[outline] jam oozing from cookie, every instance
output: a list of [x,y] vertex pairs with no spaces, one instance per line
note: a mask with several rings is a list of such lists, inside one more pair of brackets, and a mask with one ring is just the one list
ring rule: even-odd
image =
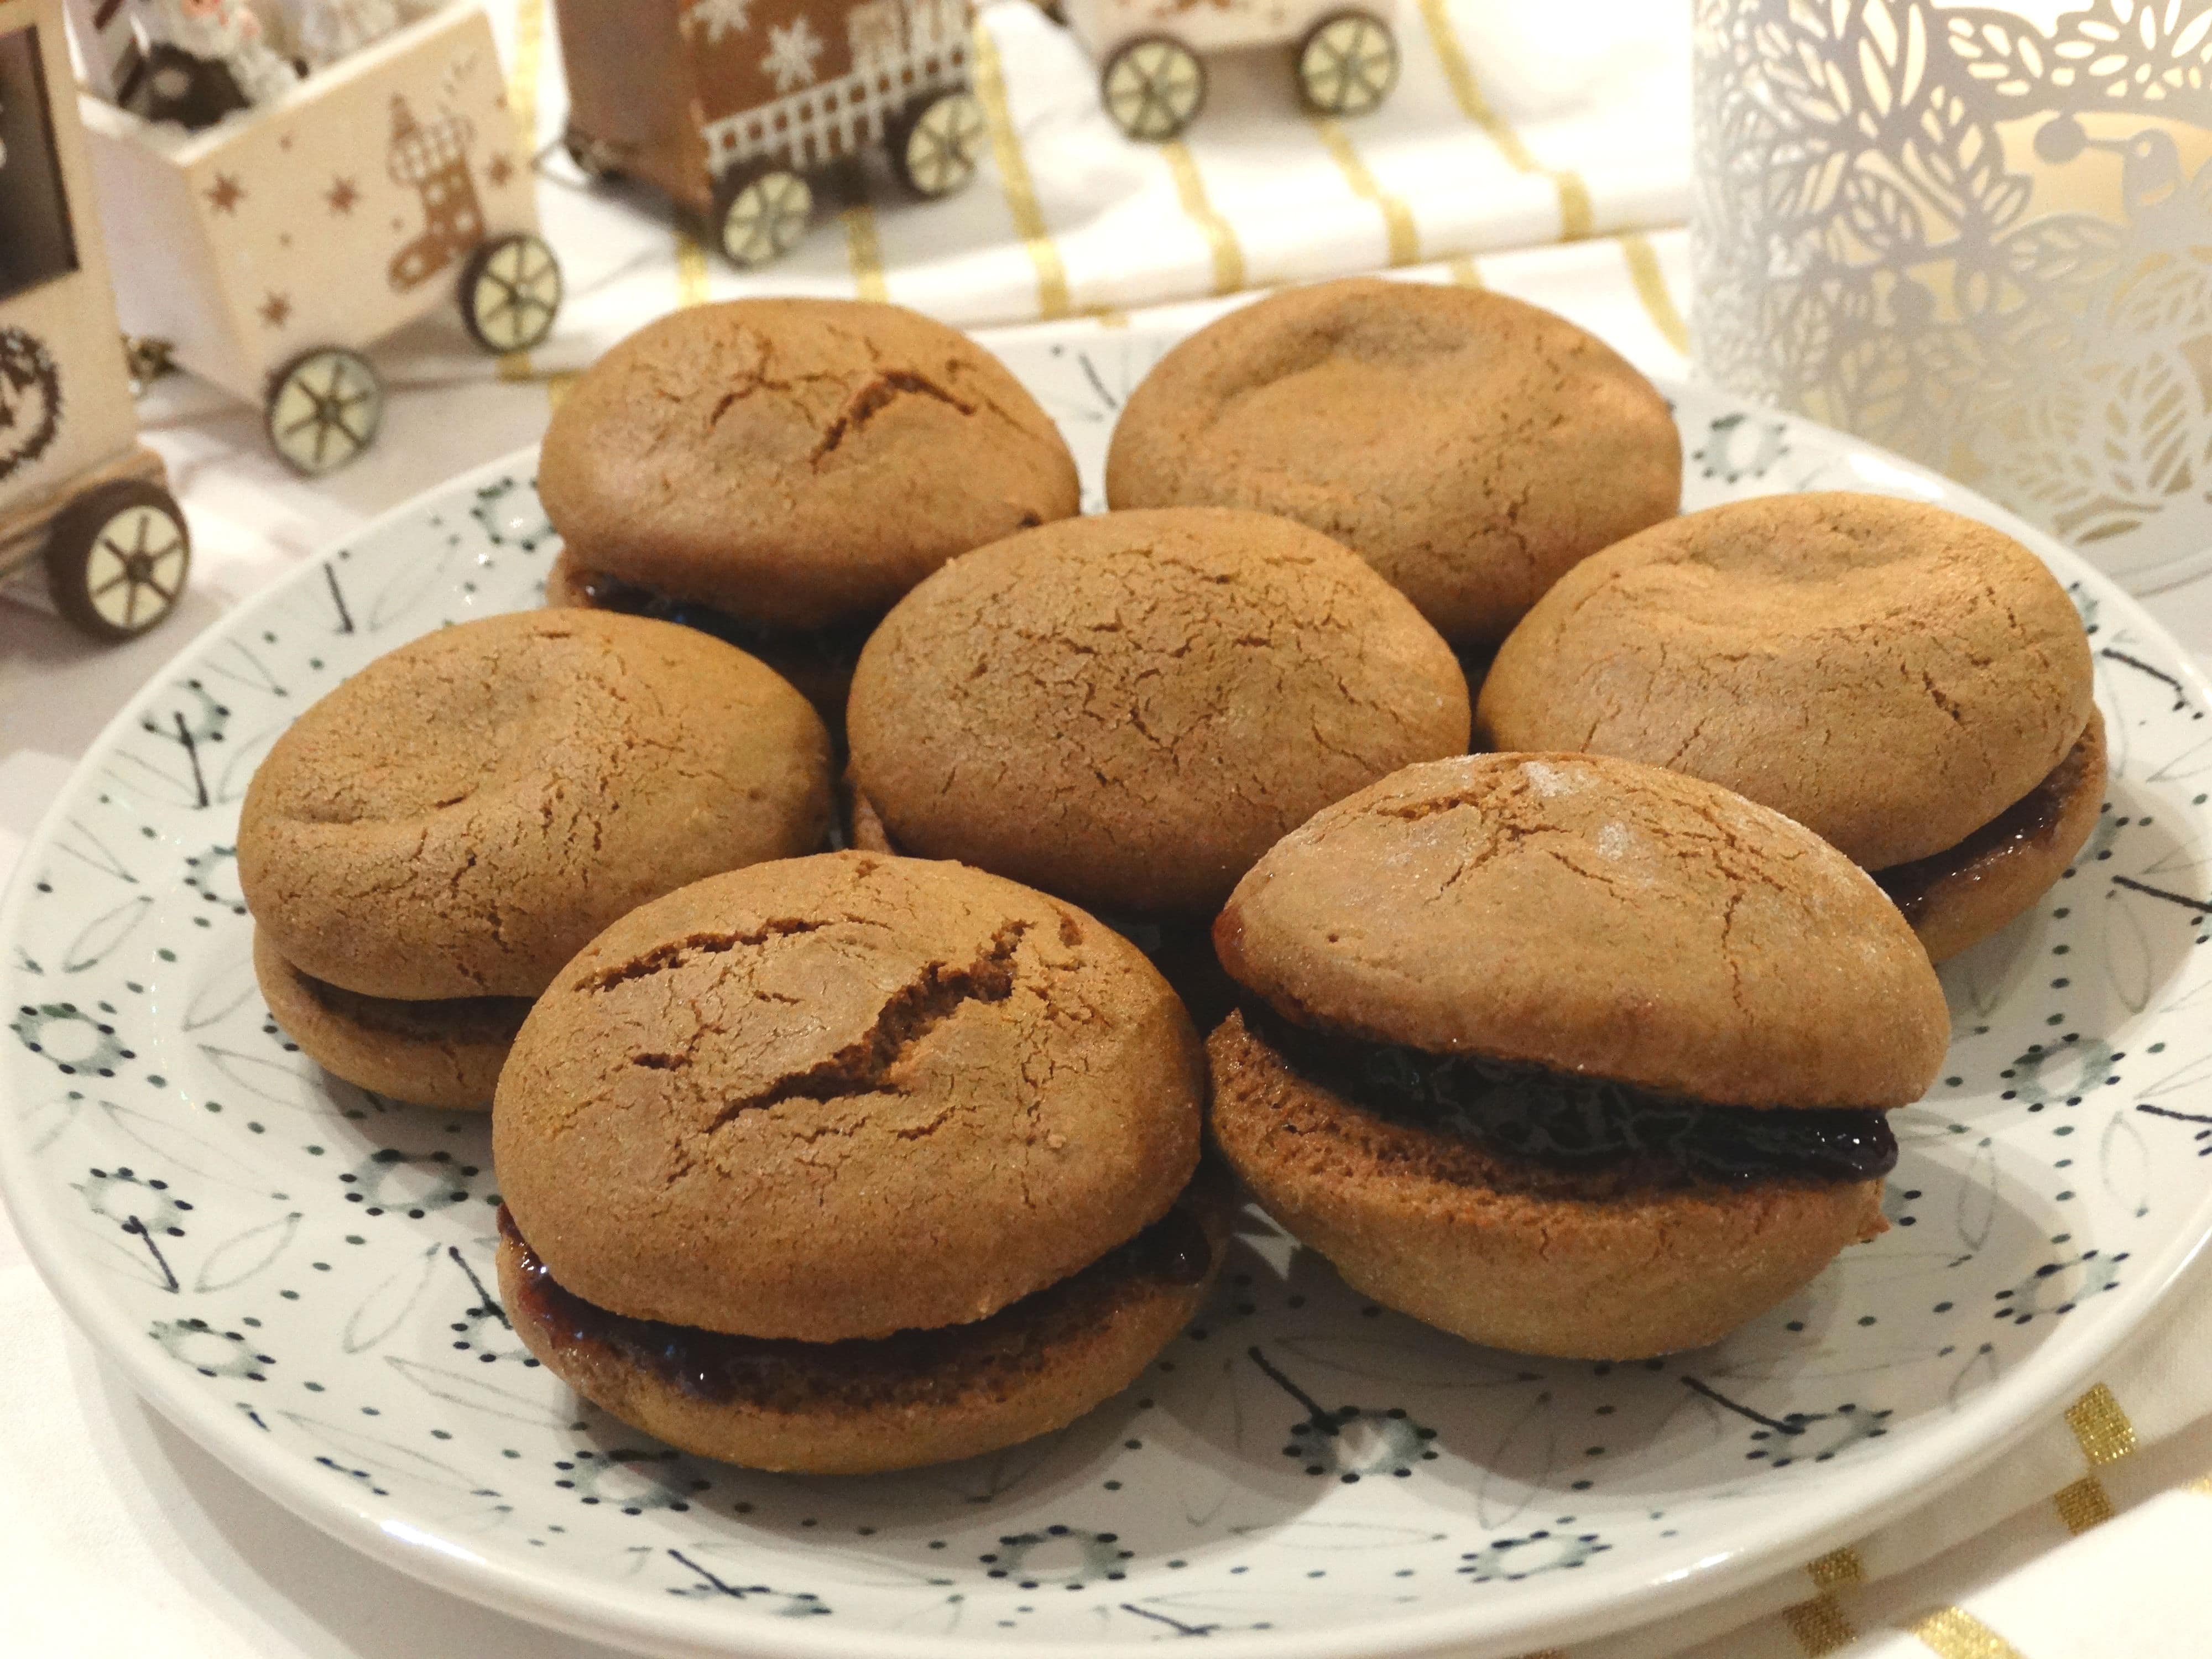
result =
[[757,623],[702,604],[677,599],[601,572],[580,571],[576,589],[588,606],[684,625],[751,653],[786,658],[803,654],[848,676],[878,618],[873,617],[811,630],[783,630]]
[[1932,891],[1948,878],[2017,852],[2041,847],[2056,834],[2072,799],[2084,787],[2092,760],[2093,737],[2087,731],[2063,761],[2028,794],[1960,842],[1925,858],[1872,872],[1873,878],[1910,922],[1918,921]]
[[1711,1106],[1641,1091],[1621,1083],[1316,1032],[1248,1001],[1242,1011],[1248,1027],[1303,1075],[1380,1115],[1462,1134],[1500,1154],[1573,1170],[1638,1159],[1662,1161],[1696,1178],[1739,1183],[1778,1179],[1856,1182],[1880,1177],[1895,1166],[1899,1149],[1884,1113],[1877,1110],[1766,1109]]
[[1162,1219],[1073,1275],[970,1324],[901,1332],[887,1338],[825,1343],[745,1337],[623,1316],[583,1299],[560,1285],[520,1233],[505,1206],[497,1212],[501,1235],[520,1252],[521,1290],[508,1315],[519,1326],[526,1321],[560,1344],[594,1343],[607,1346],[695,1398],[717,1403],[817,1395],[826,1373],[856,1389],[895,1389],[966,1361],[1018,1355],[1036,1331],[1047,1331],[1079,1308],[1087,1297],[1109,1297],[1117,1284],[1148,1281],[1183,1288],[1203,1284],[1213,1266],[1213,1248],[1205,1226],[1187,1202],[1178,1202]]

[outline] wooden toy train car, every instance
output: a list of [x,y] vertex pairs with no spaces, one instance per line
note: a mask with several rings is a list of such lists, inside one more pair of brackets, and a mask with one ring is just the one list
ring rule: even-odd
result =
[[1202,109],[1207,89],[1205,55],[1223,51],[1284,45],[1294,46],[1297,82],[1304,104],[1316,113],[1334,116],[1364,115],[1382,105],[1399,77],[1400,55],[1393,27],[1395,0],[1366,0],[1351,8],[1338,0],[1058,0],[1053,10],[1101,67],[1102,94],[1108,114],[1133,138],[1161,143],[1181,135]]
[[172,612],[191,563],[189,535],[158,457],[141,444],[108,269],[95,221],[59,0],[0,0],[0,580],[43,562],[55,607],[75,625],[98,638],[120,641],[144,632]]
[[925,198],[944,196],[965,185],[975,172],[986,122],[969,87],[970,21],[967,0],[559,0],[558,16],[571,101],[567,149],[588,175],[631,177],[649,184],[704,220],[714,240],[734,264],[751,268],[788,252],[804,234],[815,210],[815,179],[824,169],[880,143],[903,183]]

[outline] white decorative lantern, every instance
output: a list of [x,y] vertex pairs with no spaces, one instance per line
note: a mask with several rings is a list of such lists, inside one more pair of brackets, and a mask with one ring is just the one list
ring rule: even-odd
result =
[[2070,542],[2139,591],[2212,568],[2212,0],[2099,0],[2085,8],[1947,4],[1938,0],[1696,0],[1694,357],[1707,377],[1896,448],[1985,492]]

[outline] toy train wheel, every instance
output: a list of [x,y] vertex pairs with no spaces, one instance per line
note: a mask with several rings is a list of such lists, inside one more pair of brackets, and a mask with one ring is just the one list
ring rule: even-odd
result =
[[277,456],[295,471],[310,477],[328,473],[350,462],[370,446],[380,426],[385,392],[375,369],[358,353],[342,348],[322,348],[297,357],[275,376],[265,409],[266,430]]
[[190,536],[180,510],[167,491],[143,479],[116,480],[87,492],[55,520],[44,555],[56,609],[73,625],[99,640],[118,641],[137,637],[164,620],[176,607],[190,568]]
[[804,176],[783,168],[771,167],[756,172],[727,175],[718,190],[714,228],[724,253],[734,264],[744,269],[756,268],[787,255],[803,237],[812,216],[814,192]]
[[1400,53],[1394,34],[1382,20],[1368,13],[1349,9],[1323,19],[1307,34],[1298,51],[1297,72],[1302,95],[1310,109],[1326,115],[1354,116],[1368,113],[1382,105],[1395,85],[1400,71]]
[[932,199],[952,194],[972,180],[988,128],[980,100],[966,90],[943,93],[914,106],[893,123],[886,139],[892,164],[903,182],[918,195]]
[[471,334],[483,349],[497,355],[528,350],[542,343],[550,332],[563,295],[562,274],[551,248],[537,234],[522,233],[495,239],[480,246],[466,264],[460,286],[461,314]]
[[1146,37],[1124,44],[1109,60],[1101,77],[1103,99],[1108,113],[1129,137],[1151,143],[1174,139],[1188,127],[1205,102],[1208,80],[1203,64],[1186,46],[1164,37]]

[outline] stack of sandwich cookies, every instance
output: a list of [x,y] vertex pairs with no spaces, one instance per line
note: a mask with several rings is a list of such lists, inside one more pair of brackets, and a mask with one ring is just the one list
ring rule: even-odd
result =
[[1942,992],[1912,932],[1866,875],[1800,825],[1696,779],[1601,757],[1485,755],[1412,768],[1325,811],[1275,848],[1243,881],[1216,925],[1218,948],[1246,1000],[1211,1038],[1213,1135],[1264,1207],[1375,1300],[1480,1342],[1528,1352],[1607,1359],[1645,1356],[1711,1342],[1804,1286],[1846,1245],[1882,1231],[1880,1188],[1897,1150],[1882,1114],[1918,1098],[1940,1070],[1949,1029]]
[[1182,1006],[1133,946],[1072,906],[961,866],[848,853],[753,866],[669,895],[617,922],[568,965],[526,1021],[499,1085],[492,1131],[504,1212],[500,1282],[518,1334],[551,1370],[623,1420],[686,1449],[749,1466],[823,1474],[897,1468],[979,1454],[1065,1425],[1133,1381],[1202,1302],[1227,1241],[1228,1206],[1194,1172],[1199,1152],[1204,1056]]
[[1604,343],[1554,314],[1491,292],[1368,278],[1285,291],[1233,312],[1170,351],[1132,396],[1115,428],[1108,465],[1108,498],[1115,509],[1207,504],[1281,514],[1346,544],[1398,587],[1455,647],[1494,646],[1558,578],[1583,557],[1676,512],[1680,493],[1680,440],[1664,398]]
[[2032,907],[2081,848],[2100,814],[2106,771],[2104,731],[2093,702],[2093,662],[2082,625],[2068,596],[2038,559],[2002,532],[1925,504],[1864,495],[1806,494],[1738,502],[1660,524],[1589,560],[1562,579],[1506,641],[1483,684],[1477,713],[1478,744],[1501,750],[1578,749],[1662,765],[1720,784],[1797,819],[1869,871],[1898,899],[1935,960],[1955,954]]
[[638,903],[716,872],[822,846],[830,819],[829,738],[817,715],[785,681],[742,652],[688,629],[623,615],[542,611],[484,618],[428,635],[379,659],[307,709],[258,767],[241,810],[238,850],[241,884],[256,922],[255,968],[273,1016],[305,1053],[347,1081],[405,1102],[453,1109],[486,1106],[506,1051],[532,1000],[590,938]]
[[566,544],[548,580],[548,603],[630,611],[698,626],[753,653],[793,680],[836,726],[855,656],[876,620],[908,590],[954,555],[1079,511],[1075,464],[1052,421],[1000,363],[959,332],[896,306],[792,299],[739,301],[682,310],[627,338],[583,375],[557,410],[544,445],[540,498]]

